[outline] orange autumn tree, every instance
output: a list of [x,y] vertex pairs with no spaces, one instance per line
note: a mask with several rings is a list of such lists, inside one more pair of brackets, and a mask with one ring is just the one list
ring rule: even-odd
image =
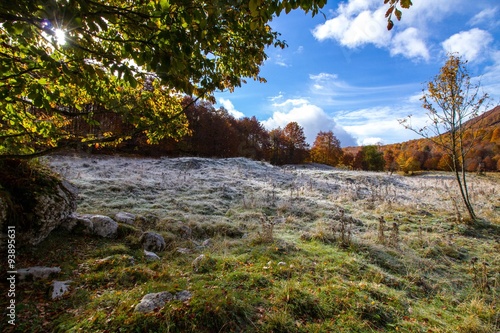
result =
[[333,166],[337,166],[342,160],[343,154],[339,139],[338,139],[331,130],[327,132],[320,131],[317,135],[310,152],[311,161],[316,163],[320,163]]

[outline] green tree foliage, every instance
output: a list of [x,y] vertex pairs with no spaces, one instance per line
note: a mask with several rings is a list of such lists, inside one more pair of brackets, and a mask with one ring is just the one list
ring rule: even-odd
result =
[[363,159],[362,164],[363,170],[376,171],[384,171],[385,161],[383,157],[383,152],[379,151],[378,146],[372,145],[363,146],[361,152],[362,150]]
[[465,206],[472,222],[477,220],[469,194],[467,180],[466,167],[466,161],[472,149],[484,134],[481,128],[481,118],[477,118],[482,108],[489,98],[487,94],[481,94],[479,84],[472,83],[466,67],[466,61],[455,55],[449,55],[447,61],[433,81],[429,82],[422,98],[423,104],[431,123],[423,128],[414,128],[411,124],[411,117],[400,121],[405,127],[430,140],[442,149],[448,158],[443,157],[439,163],[441,167],[445,161],[449,163],[449,167],[454,173]]
[[312,162],[320,163],[335,166],[342,162],[343,152],[340,146],[340,142],[331,130],[327,132],[320,131],[317,135],[310,152],[310,157]]
[[[76,143],[117,142],[130,136],[130,128],[146,135],[149,142],[155,142],[169,136],[178,138],[188,132],[179,94],[209,97],[215,90],[232,89],[244,83],[244,77],[264,81],[259,75],[259,67],[266,58],[265,48],[270,46],[285,47],[284,43],[268,24],[273,16],[298,8],[316,14],[327,0],[278,1],[250,0],[246,1],[218,0],[205,1],[193,0],[103,0],[99,1],[77,0],[21,0],[17,1],[1,1],[0,7],[0,155],[7,156],[31,156]],[[101,126],[98,115],[110,113],[119,115],[118,119],[130,126]],[[91,133],[74,131],[75,127],[92,129]],[[127,128],[126,132],[117,131],[116,127]],[[64,40],[57,38],[64,33]]]
[[393,14],[399,22],[400,21],[402,17],[402,11],[398,8],[398,4],[401,8],[409,9],[412,4],[412,0],[384,0],[384,4],[389,4],[389,7],[385,15],[385,16],[388,20],[387,29],[390,30],[394,27],[394,23],[392,19]]

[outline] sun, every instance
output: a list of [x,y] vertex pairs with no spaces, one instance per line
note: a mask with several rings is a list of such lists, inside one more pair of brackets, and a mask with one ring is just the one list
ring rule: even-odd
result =
[[54,35],[55,33],[56,40],[59,45],[62,45],[66,43],[66,34],[64,30],[58,28],[54,30]]

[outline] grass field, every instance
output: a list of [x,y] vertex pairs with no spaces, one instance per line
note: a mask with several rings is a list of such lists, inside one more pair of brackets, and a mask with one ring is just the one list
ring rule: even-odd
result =
[[[399,175],[341,170],[318,165],[281,168],[245,159],[204,159],[200,158],[146,159],[89,156],[85,157],[50,157],[51,166],[80,189],[79,212],[113,215],[121,210],[138,215],[136,228],[121,226],[118,239],[103,239],[57,231],[37,247],[20,249],[18,267],[40,265],[61,267],[60,280],[73,280],[71,293],[60,300],[50,301],[48,281],[22,282],[17,285],[17,325],[4,331],[43,332],[481,332],[500,332],[499,298],[500,282],[500,178],[498,174],[470,175],[470,188],[477,213],[484,221],[474,226],[468,225],[456,191],[452,175],[447,173],[429,173],[406,177]],[[189,290],[193,296],[189,301],[174,301],[150,314],[135,313],[134,308],[146,293],[164,291],[175,292]],[[160,253],[161,261],[145,261],[138,239],[147,229],[161,233],[167,242],[167,249]],[[201,254],[205,255],[194,269],[192,262]],[[200,246],[205,239],[211,239],[209,246]]]

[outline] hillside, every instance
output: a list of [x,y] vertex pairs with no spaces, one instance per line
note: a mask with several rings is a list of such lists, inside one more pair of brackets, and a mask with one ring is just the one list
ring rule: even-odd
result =
[[[479,170],[486,171],[500,171],[500,105],[473,119],[468,121],[465,126],[474,128],[474,133],[468,131],[465,136],[467,138],[475,137],[475,144],[467,156],[467,162],[466,167],[468,171],[474,172]],[[447,157],[441,148],[435,145],[427,139],[422,138],[394,144],[382,145],[378,148],[385,156],[389,153],[393,156],[396,164],[405,165],[410,158],[415,162],[413,171],[422,170],[436,170],[447,171],[449,170]],[[355,157],[362,147],[347,147],[343,148],[344,154],[350,154]],[[390,167],[386,165],[387,170]]]
[[[120,225],[118,237],[110,239],[59,230],[37,247],[20,249],[17,255],[17,267],[42,266],[60,266],[59,280],[71,280],[70,294],[53,301],[47,292],[50,281],[17,282],[17,326],[3,326],[2,332],[373,332],[498,332],[500,325],[498,306],[500,263],[500,202],[498,196],[500,179],[494,175],[471,177],[471,190],[478,213],[486,222],[475,228],[457,223],[452,176],[446,173],[432,173],[411,177],[391,176],[387,174],[339,170],[323,166],[279,167],[246,159],[175,158],[147,159],[101,156],[60,156],[47,159],[51,165],[80,189],[79,213],[114,215],[121,211],[137,214],[134,225]],[[147,261],[137,237],[147,230],[160,233],[168,244],[158,261]],[[167,292],[191,297],[177,298],[147,314],[135,311],[142,297],[153,292]]]

